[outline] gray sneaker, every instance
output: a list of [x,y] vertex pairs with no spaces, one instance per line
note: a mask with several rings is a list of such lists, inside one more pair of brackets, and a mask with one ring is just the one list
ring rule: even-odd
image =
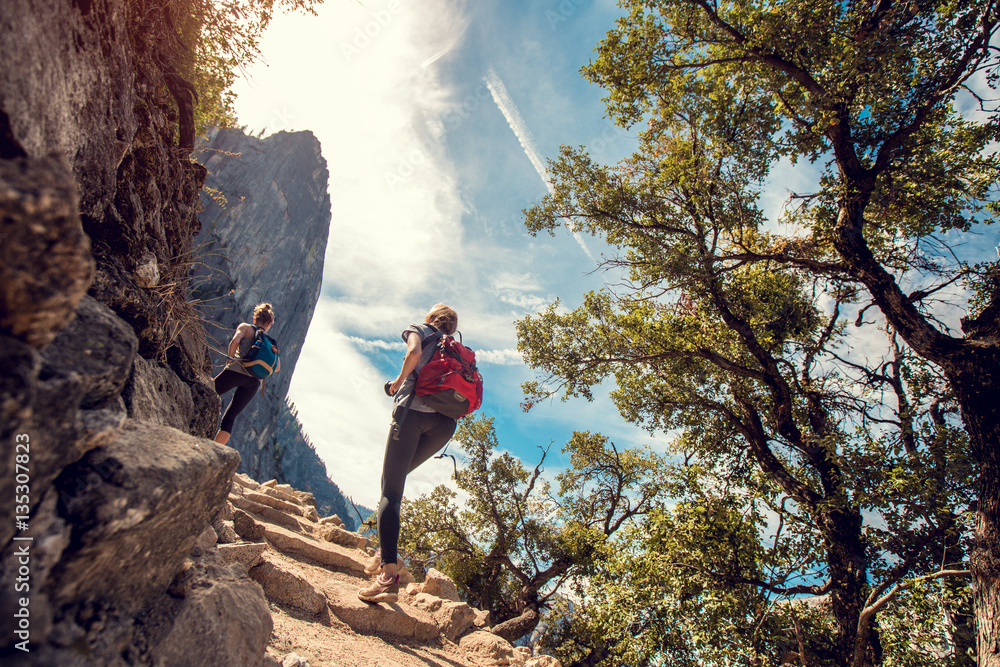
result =
[[395,602],[398,600],[399,586],[399,576],[397,575],[389,582],[384,582],[379,575],[372,584],[372,585],[358,593],[359,599],[366,602]]

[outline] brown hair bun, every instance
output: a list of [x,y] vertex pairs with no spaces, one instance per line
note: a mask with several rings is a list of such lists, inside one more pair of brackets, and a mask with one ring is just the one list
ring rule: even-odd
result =
[[447,335],[453,335],[457,329],[458,321],[457,313],[450,307],[442,303],[438,303],[430,310],[425,317],[425,322],[433,326]]
[[263,327],[271,325],[274,321],[274,314],[272,305],[269,303],[260,303],[254,309],[254,314],[253,319],[255,324]]

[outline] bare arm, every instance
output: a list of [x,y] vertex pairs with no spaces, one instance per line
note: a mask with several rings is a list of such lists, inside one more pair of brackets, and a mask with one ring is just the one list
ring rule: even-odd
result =
[[233,337],[228,346],[228,356],[235,359],[236,353],[239,349],[239,342],[246,336],[253,336],[253,326],[246,323],[241,323],[237,328]]
[[415,369],[419,362],[422,351],[420,336],[411,331],[408,335],[407,340],[407,350],[399,376],[393,382],[390,387],[390,394],[394,395],[399,389],[406,379]]

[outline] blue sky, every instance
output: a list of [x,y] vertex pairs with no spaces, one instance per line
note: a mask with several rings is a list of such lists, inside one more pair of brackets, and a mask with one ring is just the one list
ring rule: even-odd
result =
[[[575,430],[600,431],[621,447],[665,444],[625,423],[607,397],[542,404],[522,414],[520,383],[533,377],[517,354],[514,321],[541,310],[559,296],[569,308],[578,305],[584,292],[601,287],[605,275],[594,271],[604,248],[596,238],[575,238],[569,233],[533,238],[524,231],[522,210],[539,201],[548,190],[545,160],[556,155],[561,145],[586,145],[597,159],[612,163],[634,151],[636,139],[607,120],[600,90],[578,74],[621,11],[612,0],[426,0],[418,4],[392,0],[327,0],[317,16],[277,16],[261,44],[264,59],[236,86],[238,115],[251,133],[309,129],[319,138],[329,167],[332,220],[321,297],[291,385],[290,397],[332,480],[361,505],[376,506],[390,406],[381,385],[396,375],[404,350],[399,333],[441,300],[458,310],[464,341],[477,351],[486,386],[484,413],[495,418],[501,446],[533,466],[541,448],[553,442],[546,473],[556,474],[567,461],[558,451]],[[760,202],[767,216],[775,222],[790,191],[809,191],[817,173],[805,165],[779,164]],[[417,496],[450,479],[451,461],[431,461],[408,477],[407,496]],[[885,337],[873,328],[855,341],[854,352],[864,357],[883,354]],[[998,236],[992,231],[972,243],[991,253]],[[961,308],[947,316],[955,324]],[[280,313],[281,296],[271,298]]]
[[[309,129],[319,137],[329,168],[332,218],[322,295],[290,388],[291,399],[332,480],[362,505],[376,506],[390,403],[381,391],[384,381],[395,376],[404,351],[399,332],[441,300],[457,309],[464,341],[476,350],[485,380],[484,413],[495,418],[502,447],[533,465],[541,448],[555,441],[545,467],[553,475],[566,461],[558,451],[575,430],[601,431],[623,446],[646,444],[651,438],[623,422],[609,400],[553,402],[522,414],[520,384],[533,376],[517,354],[514,321],[543,308],[559,296],[572,307],[585,291],[601,287],[604,276],[593,273],[602,250],[598,241],[565,235],[533,238],[524,231],[521,212],[547,193],[544,163],[564,144],[588,144],[598,158],[614,162],[634,150],[636,140],[605,119],[601,91],[578,74],[621,10],[611,1],[462,2],[435,0],[420,3],[327,1],[317,16],[277,16],[261,44],[264,60],[237,85],[239,118],[251,133]],[[449,480],[451,461],[430,461],[408,478],[407,495],[415,496]],[[273,297],[280,317],[280,294]]]

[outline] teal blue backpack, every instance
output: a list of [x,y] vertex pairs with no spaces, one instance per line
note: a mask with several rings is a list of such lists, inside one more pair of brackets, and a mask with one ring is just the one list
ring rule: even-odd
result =
[[246,355],[241,358],[242,365],[248,372],[261,379],[265,379],[273,373],[278,364],[280,352],[276,341],[265,333],[263,329],[254,325],[255,333],[254,342]]

